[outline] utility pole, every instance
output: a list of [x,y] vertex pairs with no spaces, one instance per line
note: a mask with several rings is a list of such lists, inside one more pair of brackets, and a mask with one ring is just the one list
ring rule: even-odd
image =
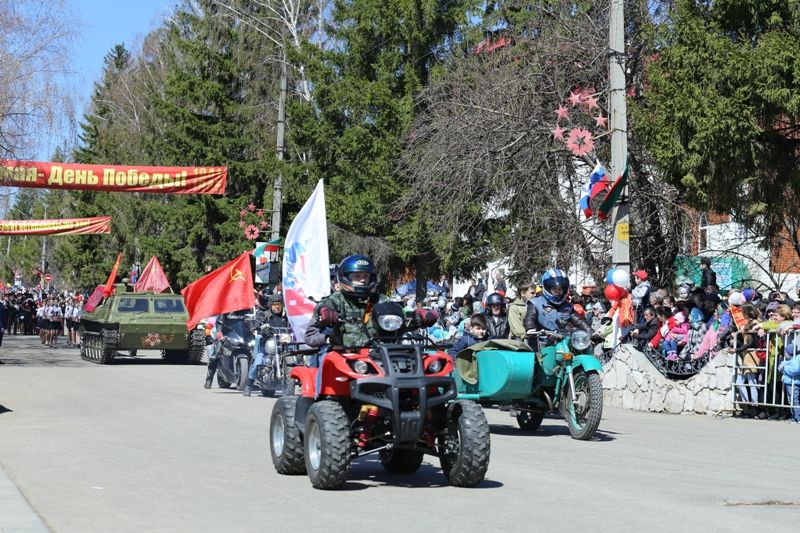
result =
[[[284,161],[285,145],[285,111],[287,91],[287,75],[286,56],[284,52],[283,60],[281,64],[281,75],[277,127],[277,157],[280,162]],[[282,170],[279,171],[274,183],[273,199],[271,223],[271,240],[275,241],[280,238],[280,232],[282,201]]]
[[[44,281],[44,276],[46,273],[46,236],[42,236],[41,259],[41,276],[40,281]],[[45,206],[44,211],[44,219],[48,218],[47,217],[47,210]]]
[[[611,175],[616,178],[624,171],[627,155],[627,123],[626,98],[625,35],[624,0],[611,0],[609,38],[610,123],[612,131],[611,138]],[[614,232],[612,243],[612,261],[615,268],[621,268],[629,272],[631,269],[630,260],[629,237],[630,229],[627,185],[622,192],[620,200],[613,210],[612,217]]]

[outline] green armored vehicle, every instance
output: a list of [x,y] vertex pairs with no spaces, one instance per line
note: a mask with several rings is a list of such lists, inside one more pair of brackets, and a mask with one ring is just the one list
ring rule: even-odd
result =
[[99,300],[102,293],[95,298],[98,288],[88,300],[80,320],[81,348],[81,358],[100,364],[110,364],[119,351],[127,352],[134,357],[138,350],[161,350],[163,359],[175,363],[200,363],[205,350],[205,341],[203,331],[199,329],[187,331],[186,324],[189,317],[180,294],[143,292],[134,293],[128,284],[115,284],[115,292],[94,307],[93,300]]

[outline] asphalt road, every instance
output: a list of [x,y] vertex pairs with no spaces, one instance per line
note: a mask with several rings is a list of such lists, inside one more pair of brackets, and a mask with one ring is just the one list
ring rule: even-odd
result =
[[781,422],[649,414],[606,408],[597,440],[581,443],[570,438],[563,420],[547,417],[538,433],[523,434],[505,412],[487,410],[492,430],[492,454],[487,479],[476,490],[448,487],[435,459],[413,475],[388,475],[371,456],[357,460],[344,490],[332,492],[313,490],[305,476],[279,476],[273,470],[268,449],[268,417],[274,401],[260,396],[245,398],[235,391],[202,388],[206,367],[162,364],[156,354],[103,366],[82,362],[76,349],[41,347],[37,338],[5,337],[0,355],[0,531],[50,530],[59,532],[192,531],[460,531],[798,531],[800,517],[800,427]]

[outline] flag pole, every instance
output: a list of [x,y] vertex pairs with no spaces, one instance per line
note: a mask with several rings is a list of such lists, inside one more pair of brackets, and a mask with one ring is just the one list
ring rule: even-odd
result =
[[[624,29],[624,0],[611,0],[610,15],[609,42],[610,122],[612,131],[611,140],[611,176],[619,176],[624,172],[627,158],[627,124],[625,92],[625,52]],[[613,210],[612,217],[614,232],[612,243],[612,262],[615,268],[621,268],[629,272],[631,271],[629,242],[630,226],[627,186],[626,184],[620,200]]]

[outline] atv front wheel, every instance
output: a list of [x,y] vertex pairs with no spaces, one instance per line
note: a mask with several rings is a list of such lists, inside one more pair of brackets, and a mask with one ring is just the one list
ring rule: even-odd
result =
[[388,472],[398,474],[409,474],[417,471],[420,467],[423,460],[423,454],[421,451],[405,449],[397,449],[390,451],[383,451],[379,452],[381,462],[384,468]]
[[540,426],[544,417],[544,413],[523,411],[515,417],[516,418],[520,428],[525,431],[536,431]]
[[290,475],[305,474],[306,470],[304,455],[303,439],[295,424],[295,412],[297,397],[287,397],[278,399],[273,408],[270,423],[270,448],[273,465],[279,474]]
[[310,408],[304,425],[305,461],[306,468],[310,481],[315,488],[328,490],[341,488],[345,483],[350,471],[350,422],[343,408],[339,403],[332,401],[321,401],[316,403]]
[[439,450],[441,467],[450,484],[454,486],[465,487],[475,487],[484,479],[489,464],[490,454],[490,434],[488,422],[482,410],[478,404],[472,401],[458,400],[451,409],[452,417],[449,421],[446,431],[439,436]]

